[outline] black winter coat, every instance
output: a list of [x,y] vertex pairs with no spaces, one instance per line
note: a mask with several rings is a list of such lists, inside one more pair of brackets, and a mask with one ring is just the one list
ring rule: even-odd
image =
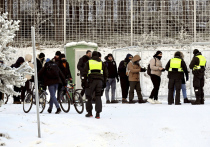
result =
[[24,62],[24,58],[23,57],[19,57],[16,62],[16,63],[11,65],[12,69],[14,67],[15,68],[19,68],[21,64],[19,64]]
[[114,78],[118,79],[118,76],[116,63],[113,59],[113,61],[109,61],[108,59],[103,63],[107,66],[108,72],[108,78]]
[[[190,69],[194,70],[192,69],[196,66],[194,65],[199,65],[200,63],[200,61],[198,57],[195,56],[202,55],[200,51],[199,53],[196,54],[193,58],[189,66],[190,68]],[[193,71],[193,74],[197,76],[202,77],[205,75],[205,68],[203,69],[201,69]],[[205,66],[206,68],[206,65]]]
[[77,68],[80,72],[80,76],[82,76],[84,74],[84,70],[85,64],[86,64],[89,59],[90,61],[90,58],[88,56],[84,55],[84,56],[80,58],[78,64],[77,63]]
[[[171,79],[182,79],[183,81],[184,75],[182,72],[174,71],[170,71],[172,72],[168,72],[168,78]],[[184,72],[187,79],[188,79],[188,72],[186,64],[184,60],[182,58],[181,65],[181,66]],[[167,70],[168,71],[170,67],[170,60],[169,60],[165,68],[165,70]],[[176,57],[174,58],[178,58],[180,57]]]
[[37,62],[37,72],[38,72],[42,69],[43,65],[43,62],[40,61],[40,59],[36,58]]
[[[65,78],[63,74],[59,68],[57,64],[51,61],[47,62],[43,68],[38,72],[38,77],[40,77],[38,78],[43,77],[43,81],[45,86],[49,86],[55,84],[65,84],[66,82],[65,83]],[[47,71],[46,66],[49,64],[53,64],[53,66],[56,66],[57,70],[53,72],[57,72],[59,73],[59,77],[55,79],[50,79],[46,74],[46,69]]]
[[130,61],[130,60],[126,58],[120,62],[118,69],[118,74],[120,77],[121,78],[128,78],[127,74],[126,76],[126,71],[127,65]]
[[[89,63],[88,61],[85,65],[84,70],[82,77],[82,82],[86,82],[88,78],[89,81],[91,81],[93,79],[99,79],[103,81],[104,82],[108,81],[107,80],[108,75],[108,71],[106,66],[103,62],[102,65],[103,75],[101,74],[90,74],[89,76],[88,74],[89,68]],[[102,60],[98,58],[100,57],[95,56],[93,57],[92,58],[92,59],[100,62]],[[87,74],[88,76],[87,78]]]
[[64,67],[63,62],[61,60],[58,62],[58,66],[65,77],[67,79],[68,78],[72,78],[70,70],[69,64],[66,60],[65,64],[66,62],[66,67]]

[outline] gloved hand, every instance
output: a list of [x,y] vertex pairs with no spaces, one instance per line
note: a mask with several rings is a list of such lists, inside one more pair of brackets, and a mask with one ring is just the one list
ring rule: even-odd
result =
[[161,71],[162,72],[166,71],[165,70],[164,67]]
[[119,82],[119,78],[117,76],[117,82]]
[[141,72],[146,72],[146,68],[144,67],[145,68],[141,68]]

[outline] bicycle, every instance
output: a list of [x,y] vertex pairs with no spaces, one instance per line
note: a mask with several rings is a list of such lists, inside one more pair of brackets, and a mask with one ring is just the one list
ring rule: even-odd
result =
[[[70,105],[74,105],[76,111],[80,114],[82,114],[84,110],[84,103],[82,98],[79,92],[77,91],[79,90],[75,90],[75,88],[76,84],[70,83],[69,86],[70,87],[66,86],[65,86],[64,90],[61,91],[59,95],[59,100],[58,100],[60,104],[62,110],[67,113],[70,111]],[[67,84],[68,82],[70,80],[67,80]]]
[[[31,91],[27,92],[27,93],[23,102],[23,110],[26,114],[27,113],[31,110],[33,104],[37,105],[36,104],[35,92],[35,88],[33,84],[33,89],[32,87]],[[43,85],[39,84],[39,90],[38,88],[39,98],[39,108],[41,114],[44,110],[46,105],[46,92],[47,91],[43,90]]]

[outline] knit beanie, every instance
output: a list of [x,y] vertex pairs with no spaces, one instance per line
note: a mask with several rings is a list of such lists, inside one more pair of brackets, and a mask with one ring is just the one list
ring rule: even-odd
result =
[[65,54],[61,54],[60,57],[60,59],[65,58]]
[[44,53],[40,53],[39,56],[39,58],[44,58],[45,56],[45,54]]
[[198,48],[197,50],[196,48],[193,52],[194,56],[195,55],[200,52],[199,51]]
[[61,52],[60,51],[56,51],[55,55],[60,56],[61,54]]
[[97,51],[93,51],[92,56],[92,57],[97,56],[98,57],[99,56]]

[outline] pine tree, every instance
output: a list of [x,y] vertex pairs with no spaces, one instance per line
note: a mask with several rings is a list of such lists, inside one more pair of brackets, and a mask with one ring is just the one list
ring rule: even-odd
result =
[[9,45],[13,40],[16,35],[15,32],[19,30],[19,21],[8,20],[7,15],[8,17],[8,13],[5,13],[1,14],[0,12],[0,62],[0,90],[2,93],[6,93],[10,95],[20,95],[20,93],[15,92],[12,87],[12,85],[15,86],[19,87],[24,86],[27,79],[24,78],[25,73],[26,74],[33,75],[33,69],[29,66],[27,62],[25,62],[18,68],[12,68],[6,64],[10,61],[13,60],[17,51],[17,50],[10,46]]

